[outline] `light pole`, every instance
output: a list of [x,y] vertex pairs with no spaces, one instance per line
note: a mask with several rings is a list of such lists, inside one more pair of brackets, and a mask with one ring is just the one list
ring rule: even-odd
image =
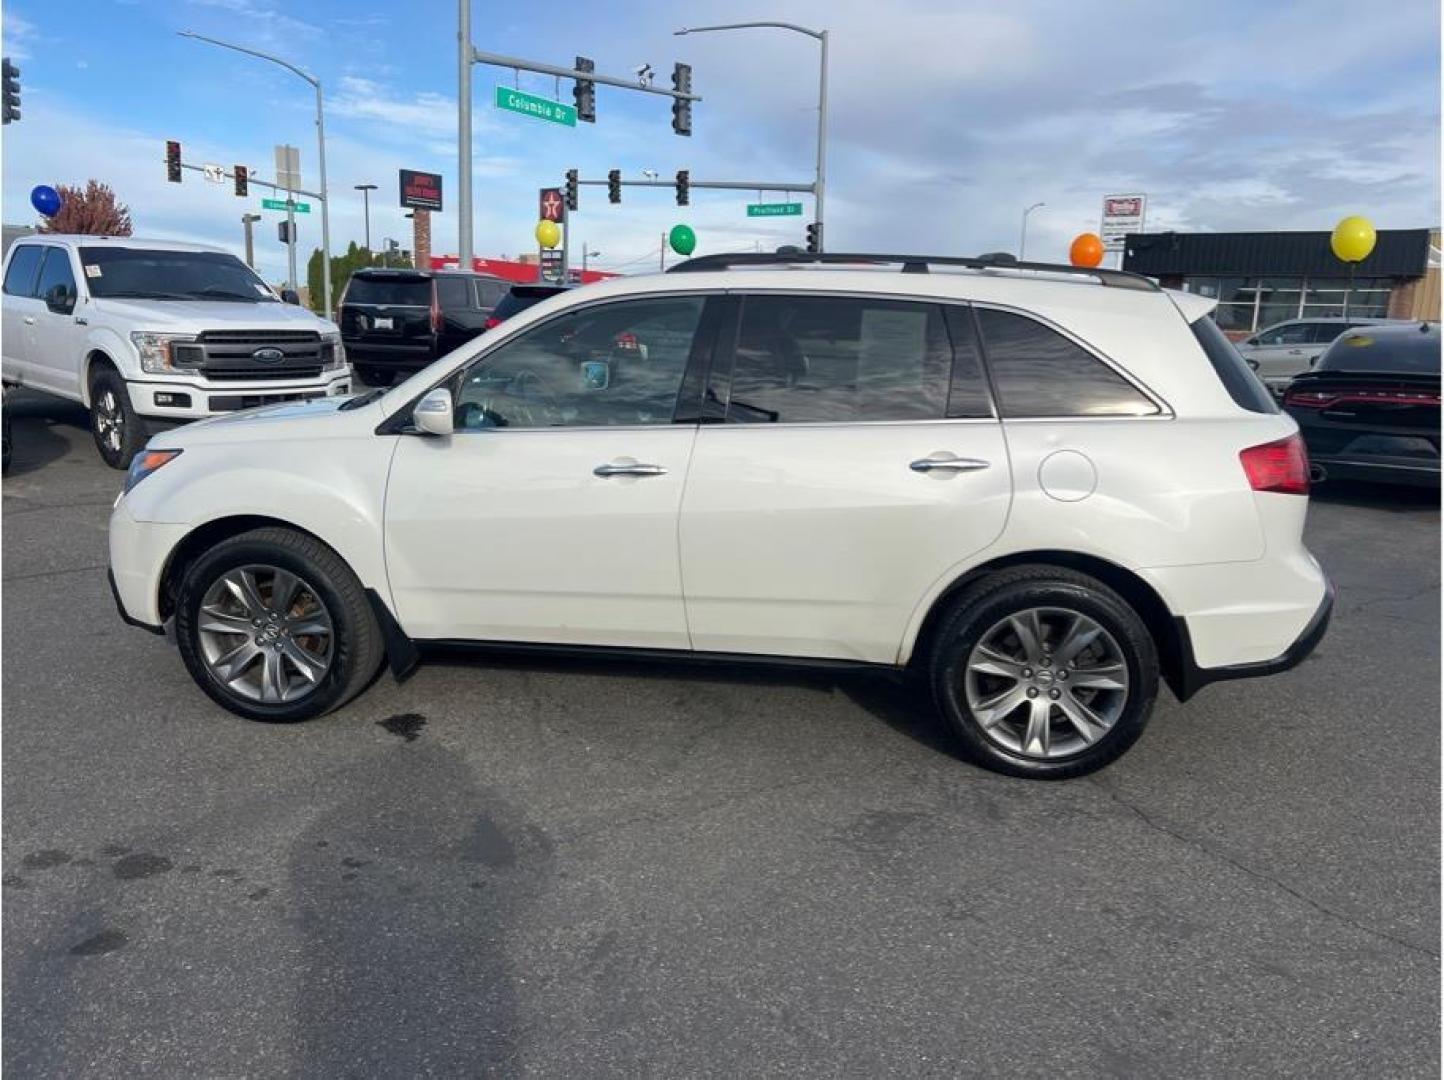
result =
[[1039,208],[1044,207],[1046,203],[1040,201],[1031,205],[1024,210],[1022,217],[1022,224],[1020,238],[1019,260],[1024,262],[1025,258],[1027,228],[1029,215],[1035,210]]
[[584,241],[582,247],[582,272],[585,273],[588,268],[589,257],[596,257],[601,255],[602,253],[594,249],[589,249],[587,242]]
[[326,167],[324,119],[322,88],[320,80],[285,60],[269,54],[188,31],[179,31],[179,35],[202,41],[269,61],[285,68],[303,79],[314,87],[316,100],[316,117],[322,214],[323,282],[324,310],[330,313],[332,292],[331,269],[331,254],[329,242],[329,203]]
[[373,190],[377,190],[377,185],[373,184],[358,184],[353,187],[362,192],[363,196],[364,215],[365,225],[365,246],[368,252],[370,252],[369,214],[369,192]]
[[246,263],[254,269],[253,225],[262,220],[262,216],[258,214],[247,213],[242,215],[241,221],[243,225]]
[[459,269],[469,271],[473,269],[472,168],[472,77],[471,0],[459,0],[458,43],[458,187],[458,237]]
[[820,42],[820,66],[815,181],[814,185],[815,219],[818,225],[818,250],[825,250],[824,203],[826,164],[827,93],[828,79],[828,31],[811,29],[791,23],[771,21],[759,21],[721,25],[683,28],[674,32],[674,36],[697,33],[749,28],[780,28],[809,36]]

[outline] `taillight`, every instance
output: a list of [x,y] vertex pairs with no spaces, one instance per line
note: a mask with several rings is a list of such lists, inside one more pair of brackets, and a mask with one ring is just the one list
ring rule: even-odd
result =
[[443,328],[443,318],[435,282],[433,280],[430,310],[430,318],[431,330],[434,335],[440,335]]
[[1284,439],[1248,448],[1240,452],[1240,460],[1251,487],[1254,491],[1299,495],[1307,495],[1309,491],[1309,466],[1306,448],[1301,435],[1295,434]]
[[1342,388],[1313,390],[1307,389],[1291,389],[1286,392],[1284,404],[1304,408],[1328,408],[1337,404],[1373,404],[1439,406],[1441,401],[1439,392],[1405,390],[1388,388],[1351,388]]
[[494,316],[489,316],[484,320],[483,329],[487,330],[495,328],[501,324],[502,320]]

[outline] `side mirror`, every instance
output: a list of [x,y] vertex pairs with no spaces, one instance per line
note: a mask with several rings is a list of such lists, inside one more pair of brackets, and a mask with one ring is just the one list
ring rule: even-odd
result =
[[281,298],[284,303],[295,305],[300,305],[300,298],[297,291],[289,288],[281,290]]
[[50,288],[45,295],[45,302],[49,310],[58,314],[69,314],[73,311],[76,301],[76,296],[73,290],[63,283],[57,283]]
[[415,427],[422,433],[438,436],[450,436],[454,430],[453,400],[449,390],[442,388],[438,388],[429,392],[418,402],[413,411],[412,418]]

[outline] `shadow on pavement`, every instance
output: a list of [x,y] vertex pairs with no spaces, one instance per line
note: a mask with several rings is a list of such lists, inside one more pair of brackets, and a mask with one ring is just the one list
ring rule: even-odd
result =
[[55,432],[53,427],[62,426],[77,429],[89,439],[89,420],[87,411],[80,405],[34,391],[14,389],[5,392],[4,408],[11,421],[13,444],[12,463],[8,475],[15,476],[36,471],[61,458],[68,452],[73,440]]
[[1337,480],[1314,485],[1309,496],[1315,502],[1404,513],[1423,511],[1438,511],[1440,507],[1440,491],[1436,488]]

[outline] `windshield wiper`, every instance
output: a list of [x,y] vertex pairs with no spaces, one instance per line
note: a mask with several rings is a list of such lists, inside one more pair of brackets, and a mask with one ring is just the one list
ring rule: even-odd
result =
[[193,293],[163,292],[118,291],[114,292],[98,293],[96,297],[100,299],[121,298],[175,300],[190,300],[195,298]]
[[338,411],[348,411],[363,407],[376,400],[386,392],[385,388],[374,388],[358,396],[350,398],[339,407]]
[[227,300],[231,299],[248,302],[259,302],[263,299],[273,299],[269,296],[264,298],[257,294],[246,294],[212,287],[194,291],[189,295],[213,297]]

